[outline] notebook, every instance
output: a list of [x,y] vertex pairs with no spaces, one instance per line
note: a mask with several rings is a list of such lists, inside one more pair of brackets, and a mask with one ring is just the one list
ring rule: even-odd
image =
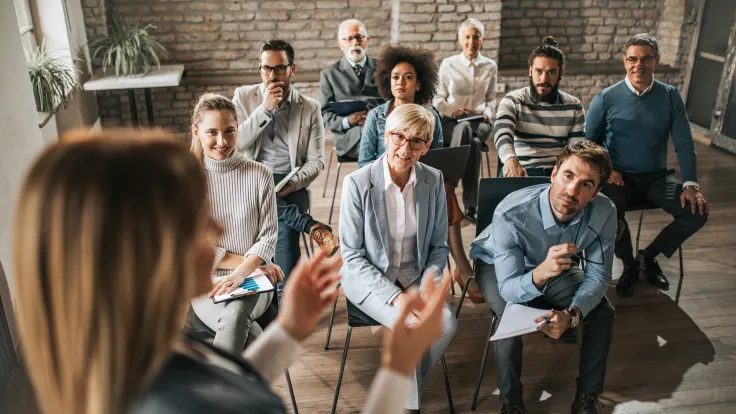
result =
[[[232,292],[227,294],[217,295],[213,296],[213,302],[218,303],[235,299],[242,297],[266,292],[273,291],[274,287],[269,278],[262,274],[255,274],[255,273],[248,276],[240,286]],[[213,286],[218,278],[213,276]]]
[[344,100],[342,101],[332,102],[330,103],[332,111],[339,116],[347,116],[353,113],[362,111],[366,111],[368,108],[366,101],[356,100]]
[[519,336],[530,333],[537,332],[539,327],[543,325],[543,323],[538,324],[534,322],[535,319],[546,314],[549,310],[532,308],[521,304],[507,303],[500,323],[494,334],[489,341],[494,341]]
[[280,181],[275,186],[275,192],[277,193],[282,190],[296,173],[300,171],[301,167],[301,166],[296,168],[291,171]]
[[484,115],[480,114],[469,114],[471,115],[467,115],[456,118],[456,122],[470,121],[479,120],[483,120],[485,119]]

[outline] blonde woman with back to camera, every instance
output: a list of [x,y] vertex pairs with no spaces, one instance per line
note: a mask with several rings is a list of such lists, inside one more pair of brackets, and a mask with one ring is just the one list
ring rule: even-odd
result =
[[[323,252],[297,266],[284,294],[279,316],[243,354],[244,359],[181,333],[191,299],[212,291],[210,275],[216,252],[215,242],[224,232],[211,215],[206,176],[199,162],[167,133],[105,130],[90,138],[86,132],[71,133],[45,150],[31,166],[20,191],[14,231],[14,260],[17,283],[16,306],[26,364],[42,413],[261,413],[286,412],[282,401],[269,387],[302,352],[301,342],[310,335],[324,310],[334,299],[339,259],[325,260]],[[442,311],[449,280],[443,280],[439,286],[429,285],[429,296],[418,324],[409,330],[402,327],[410,309],[423,303],[412,295],[393,331],[387,334],[380,370],[365,408],[365,412],[398,413],[401,407],[413,366],[440,333]]]

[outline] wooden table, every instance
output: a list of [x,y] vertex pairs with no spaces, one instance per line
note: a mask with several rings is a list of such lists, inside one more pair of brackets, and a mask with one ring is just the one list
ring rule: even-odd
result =
[[127,76],[108,75],[96,76],[84,83],[83,89],[89,91],[113,90],[126,89],[128,90],[131,119],[134,126],[138,126],[139,122],[135,96],[135,89],[144,89],[146,107],[149,126],[152,126],[154,122],[151,92],[151,88],[169,87],[178,86],[181,80],[184,69],[184,65],[163,65],[158,68],[154,68],[147,74],[143,74]]

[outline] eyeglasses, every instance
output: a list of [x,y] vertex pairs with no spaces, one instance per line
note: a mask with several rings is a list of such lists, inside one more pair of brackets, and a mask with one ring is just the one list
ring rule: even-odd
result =
[[634,64],[636,64],[640,61],[644,64],[648,64],[653,62],[655,60],[655,56],[649,55],[648,55],[641,57],[642,58],[635,56],[627,56],[626,58],[627,62]]
[[[574,254],[568,256],[571,258],[575,258],[579,264],[583,259],[587,263],[599,265],[604,265],[603,259],[603,254],[604,254],[602,242],[599,233],[594,230],[589,224],[588,229],[594,232],[596,236],[596,240],[598,241],[600,249],[601,258],[601,262],[591,260],[587,257],[583,257],[581,252]],[[582,226],[579,226],[575,237],[575,243],[578,247],[578,237]]]
[[408,140],[409,145],[412,150],[419,150],[424,148],[429,141],[419,138],[407,138],[402,134],[398,132],[391,131],[389,134],[393,143],[401,148]]
[[264,65],[260,65],[262,66],[259,66],[261,74],[265,75],[269,75],[272,71],[273,72],[277,75],[283,75],[286,71],[289,66],[290,65],[278,65],[274,67]]
[[354,39],[355,40],[359,43],[362,43],[367,37],[368,36],[360,35],[355,35],[353,36],[348,36],[341,39],[341,40],[346,42],[348,43],[352,43]]

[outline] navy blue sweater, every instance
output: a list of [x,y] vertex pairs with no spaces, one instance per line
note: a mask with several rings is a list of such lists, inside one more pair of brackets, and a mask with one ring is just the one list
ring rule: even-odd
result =
[[603,145],[609,152],[615,170],[626,173],[645,173],[665,170],[667,166],[668,139],[671,135],[684,181],[697,182],[697,173],[696,158],[690,125],[682,98],[678,90],[674,87],[655,80],[650,91],[639,97],[629,88],[624,80],[605,89],[595,96],[591,103],[586,116],[585,133],[587,139]]

